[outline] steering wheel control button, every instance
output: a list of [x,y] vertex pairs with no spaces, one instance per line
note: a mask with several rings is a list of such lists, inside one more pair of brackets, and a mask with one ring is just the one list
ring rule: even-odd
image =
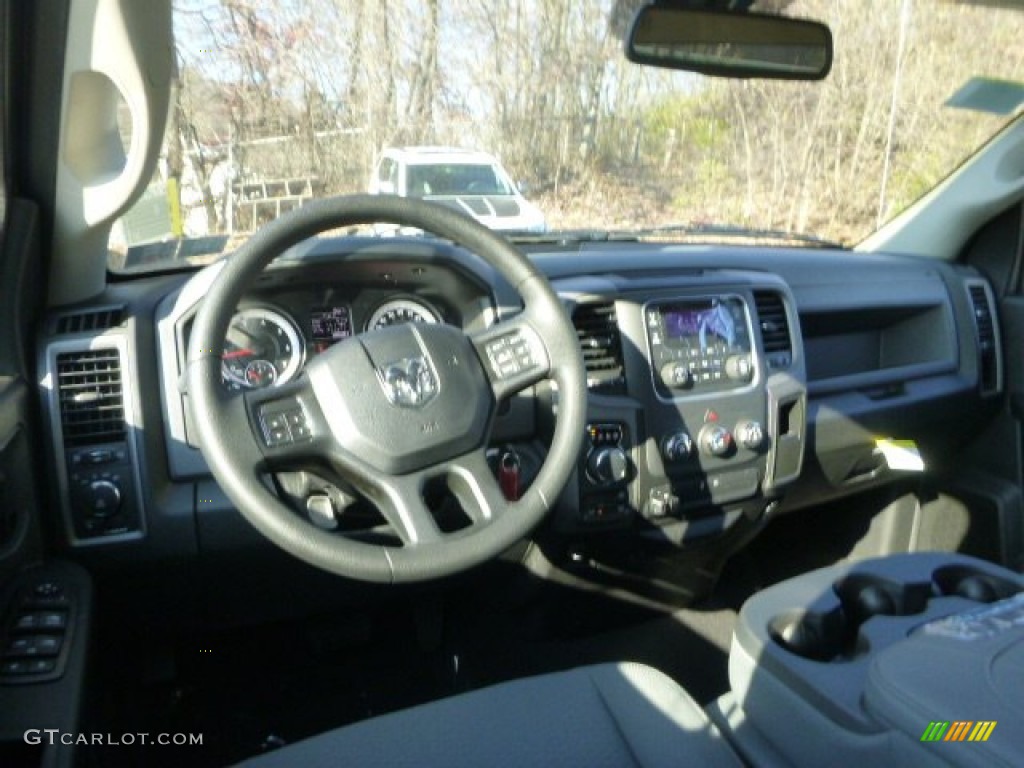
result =
[[537,363],[529,342],[521,333],[516,332],[499,337],[486,343],[485,347],[487,356],[492,370],[499,379],[507,379],[529,371],[536,367]]
[[265,415],[265,425],[268,430],[287,430],[287,422],[284,413],[272,413]]
[[301,405],[293,401],[279,402],[263,405],[260,411],[260,421],[265,444],[269,447],[279,447],[312,439],[312,431],[305,413]]

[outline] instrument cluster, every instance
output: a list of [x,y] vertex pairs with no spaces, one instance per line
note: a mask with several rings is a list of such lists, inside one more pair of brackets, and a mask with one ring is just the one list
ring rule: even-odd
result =
[[437,304],[411,294],[395,293],[369,303],[357,297],[351,301],[322,301],[297,303],[294,296],[279,301],[241,305],[230,322],[222,355],[222,380],[228,390],[260,389],[280,385],[294,378],[302,369],[307,358],[322,353],[333,345],[355,334],[408,323],[434,324],[446,321],[446,315]]

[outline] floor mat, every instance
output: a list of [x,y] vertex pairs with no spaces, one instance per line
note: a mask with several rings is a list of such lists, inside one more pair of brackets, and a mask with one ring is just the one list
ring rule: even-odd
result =
[[131,659],[115,651],[104,654],[104,731],[135,733],[202,734],[202,745],[86,748],[85,765],[117,767],[137,765],[200,768],[229,765],[252,755],[306,738],[329,729],[439,697],[445,693],[440,653],[422,653],[409,624],[398,615],[375,620],[363,641],[356,644],[344,619],[239,630],[180,640],[166,653],[174,655],[173,674],[167,679],[151,679],[152,653]]
[[737,594],[676,611],[651,611],[605,595],[546,588],[540,598],[520,602],[481,598],[480,593],[458,591],[314,619],[184,637],[159,643],[152,637],[130,640],[115,630],[100,640],[102,693],[95,730],[116,733],[201,733],[202,746],[87,747],[83,764],[95,768],[134,766],[203,768],[228,765],[264,751],[376,715],[507,680],[601,662],[636,660],[662,670],[682,685],[702,705],[728,690],[727,663],[729,645],[743,588],[735,578],[722,595]]
[[705,605],[652,616],[649,611],[639,621],[621,621],[617,628],[569,637],[530,634],[530,619],[512,614],[476,614],[460,631],[464,634],[453,639],[452,648],[460,690],[467,690],[502,681],[590,664],[621,661],[636,661],[658,668],[680,683],[699,703],[707,703],[728,689],[727,667],[728,653],[737,613],[731,607],[710,601]]

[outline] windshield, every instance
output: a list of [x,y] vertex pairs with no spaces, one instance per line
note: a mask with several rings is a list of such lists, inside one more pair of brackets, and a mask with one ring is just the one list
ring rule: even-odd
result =
[[487,165],[441,163],[428,165],[413,165],[408,168],[407,177],[409,196],[464,195],[509,195],[513,192],[500,177],[495,167]]
[[[279,5],[236,0],[175,0],[176,86],[159,167],[147,192],[113,228],[110,244],[112,270],[143,270],[206,263],[228,252],[262,224],[315,197],[372,191],[417,196],[496,196],[485,205],[462,204],[462,208],[500,231],[554,232],[572,230],[629,232],[684,240],[694,229],[714,238],[754,229],[766,237],[795,232],[849,245],[862,239],[938,183],[1010,119],[1019,102],[998,99],[1024,80],[1024,12],[1011,8],[927,0],[797,0],[785,4],[785,14],[821,20],[831,27],[835,43],[833,71],[823,82],[719,79],[642,67],[625,61],[621,40],[636,3],[628,0],[478,0],[388,0],[297,0]],[[486,153],[499,163],[415,162],[405,150],[429,147]],[[515,193],[507,179],[516,179],[518,202],[499,205],[496,197]]]

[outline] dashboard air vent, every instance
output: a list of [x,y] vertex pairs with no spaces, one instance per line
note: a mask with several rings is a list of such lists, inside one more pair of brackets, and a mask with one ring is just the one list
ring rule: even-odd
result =
[[118,349],[99,349],[64,353],[57,355],[57,387],[64,440],[67,447],[119,441],[125,439],[125,424],[123,400],[121,362]]
[[773,291],[755,291],[754,296],[759,328],[761,333],[767,364],[770,369],[787,369],[792,363],[792,342],[786,310],[781,294]]
[[92,331],[104,330],[119,326],[124,322],[124,307],[110,307],[84,312],[62,315],[57,318],[56,325],[56,333],[61,335]]
[[970,281],[967,286],[971,302],[977,336],[979,353],[979,380],[981,392],[986,395],[1000,391],[1000,370],[999,349],[996,334],[995,317],[990,295],[984,283],[977,281]]
[[611,394],[625,393],[625,384],[621,340],[614,302],[597,304],[585,304],[577,306],[572,317],[582,352],[587,375],[587,387],[592,391]]

